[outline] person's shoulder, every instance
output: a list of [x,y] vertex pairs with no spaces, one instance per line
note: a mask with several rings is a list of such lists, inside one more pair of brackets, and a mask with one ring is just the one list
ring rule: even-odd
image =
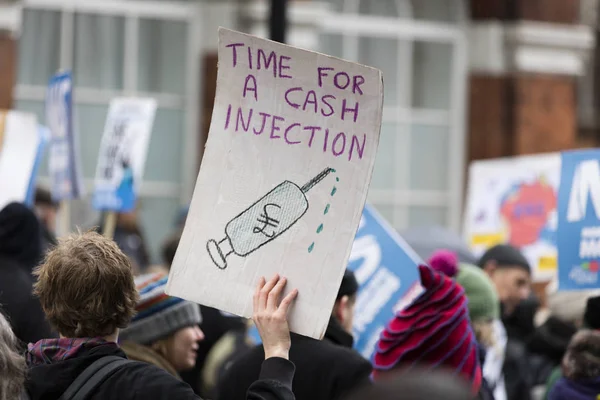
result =
[[159,367],[143,362],[131,361],[123,366],[110,378],[110,382],[107,382],[106,389],[112,392],[123,393],[131,393],[131,399],[169,399],[173,398],[180,399],[198,399],[191,387]]

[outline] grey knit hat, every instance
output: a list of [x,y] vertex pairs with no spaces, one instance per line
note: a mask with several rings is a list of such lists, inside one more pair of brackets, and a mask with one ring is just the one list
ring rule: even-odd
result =
[[191,326],[198,325],[202,320],[198,304],[164,294],[168,276],[160,273],[142,275],[135,280],[140,299],[136,307],[137,314],[133,318],[129,326],[120,332],[120,338],[141,344],[148,345],[173,334],[179,330]]

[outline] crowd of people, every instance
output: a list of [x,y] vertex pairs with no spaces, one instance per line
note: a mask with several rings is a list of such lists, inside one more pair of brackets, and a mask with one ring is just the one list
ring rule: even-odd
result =
[[[161,265],[151,265],[144,236],[134,213],[120,215],[113,239],[102,234],[102,228],[74,233],[57,240],[54,233],[58,208],[47,191],[38,190],[34,208],[13,202],[0,211],[0,400],[193,399],[241,400],[245,399],[410,400],[571,400],[600,398],[600,291],[558,292],[554,284],[546,288],[546,298],[538,299],[532,290],[530,266],[519,250],[506,244],[490,248],[475,265],[464,263],[451,250],[437,249],[419,270],[423,292],[405,308],[397,311],[380,334],[372,359],[366,359],[353,349],[352,326],[359,285],[353,272],[345,271],[323,340],[316,340],[290,332],[286,316],[299,293],[294,289],[284,296],[287,279],[279,276],[261,278],[254,292],[252,321],[164,294],[167,278],[185,220],[185,211],[178,218],[172,233],[164,242]],[[248,337],[251,324],[255,324],[263,343],[257,345]]]

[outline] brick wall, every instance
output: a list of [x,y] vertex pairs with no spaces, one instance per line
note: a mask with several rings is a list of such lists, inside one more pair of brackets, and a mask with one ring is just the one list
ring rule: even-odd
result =
[[8,109],[12,108],[13,102],[12,94],[14,85],[16,81],[16,56],[17,46],[16,41],[7,34],[0,31],[0,109]]
[[557,151],[574,148],[577,139],[576,128],[575,78],[569,77],[536,75],[516,76],[513,81],[515,88],[513,140],[512,154],[530,154]]

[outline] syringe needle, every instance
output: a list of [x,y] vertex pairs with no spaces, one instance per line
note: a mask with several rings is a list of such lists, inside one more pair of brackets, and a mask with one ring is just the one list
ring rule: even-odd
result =
[[312,179],[303,186],[302,185],[301,192],[306,193],[325,178],[326,176],[335,171],[333,168],[326,168],[326,169]]

